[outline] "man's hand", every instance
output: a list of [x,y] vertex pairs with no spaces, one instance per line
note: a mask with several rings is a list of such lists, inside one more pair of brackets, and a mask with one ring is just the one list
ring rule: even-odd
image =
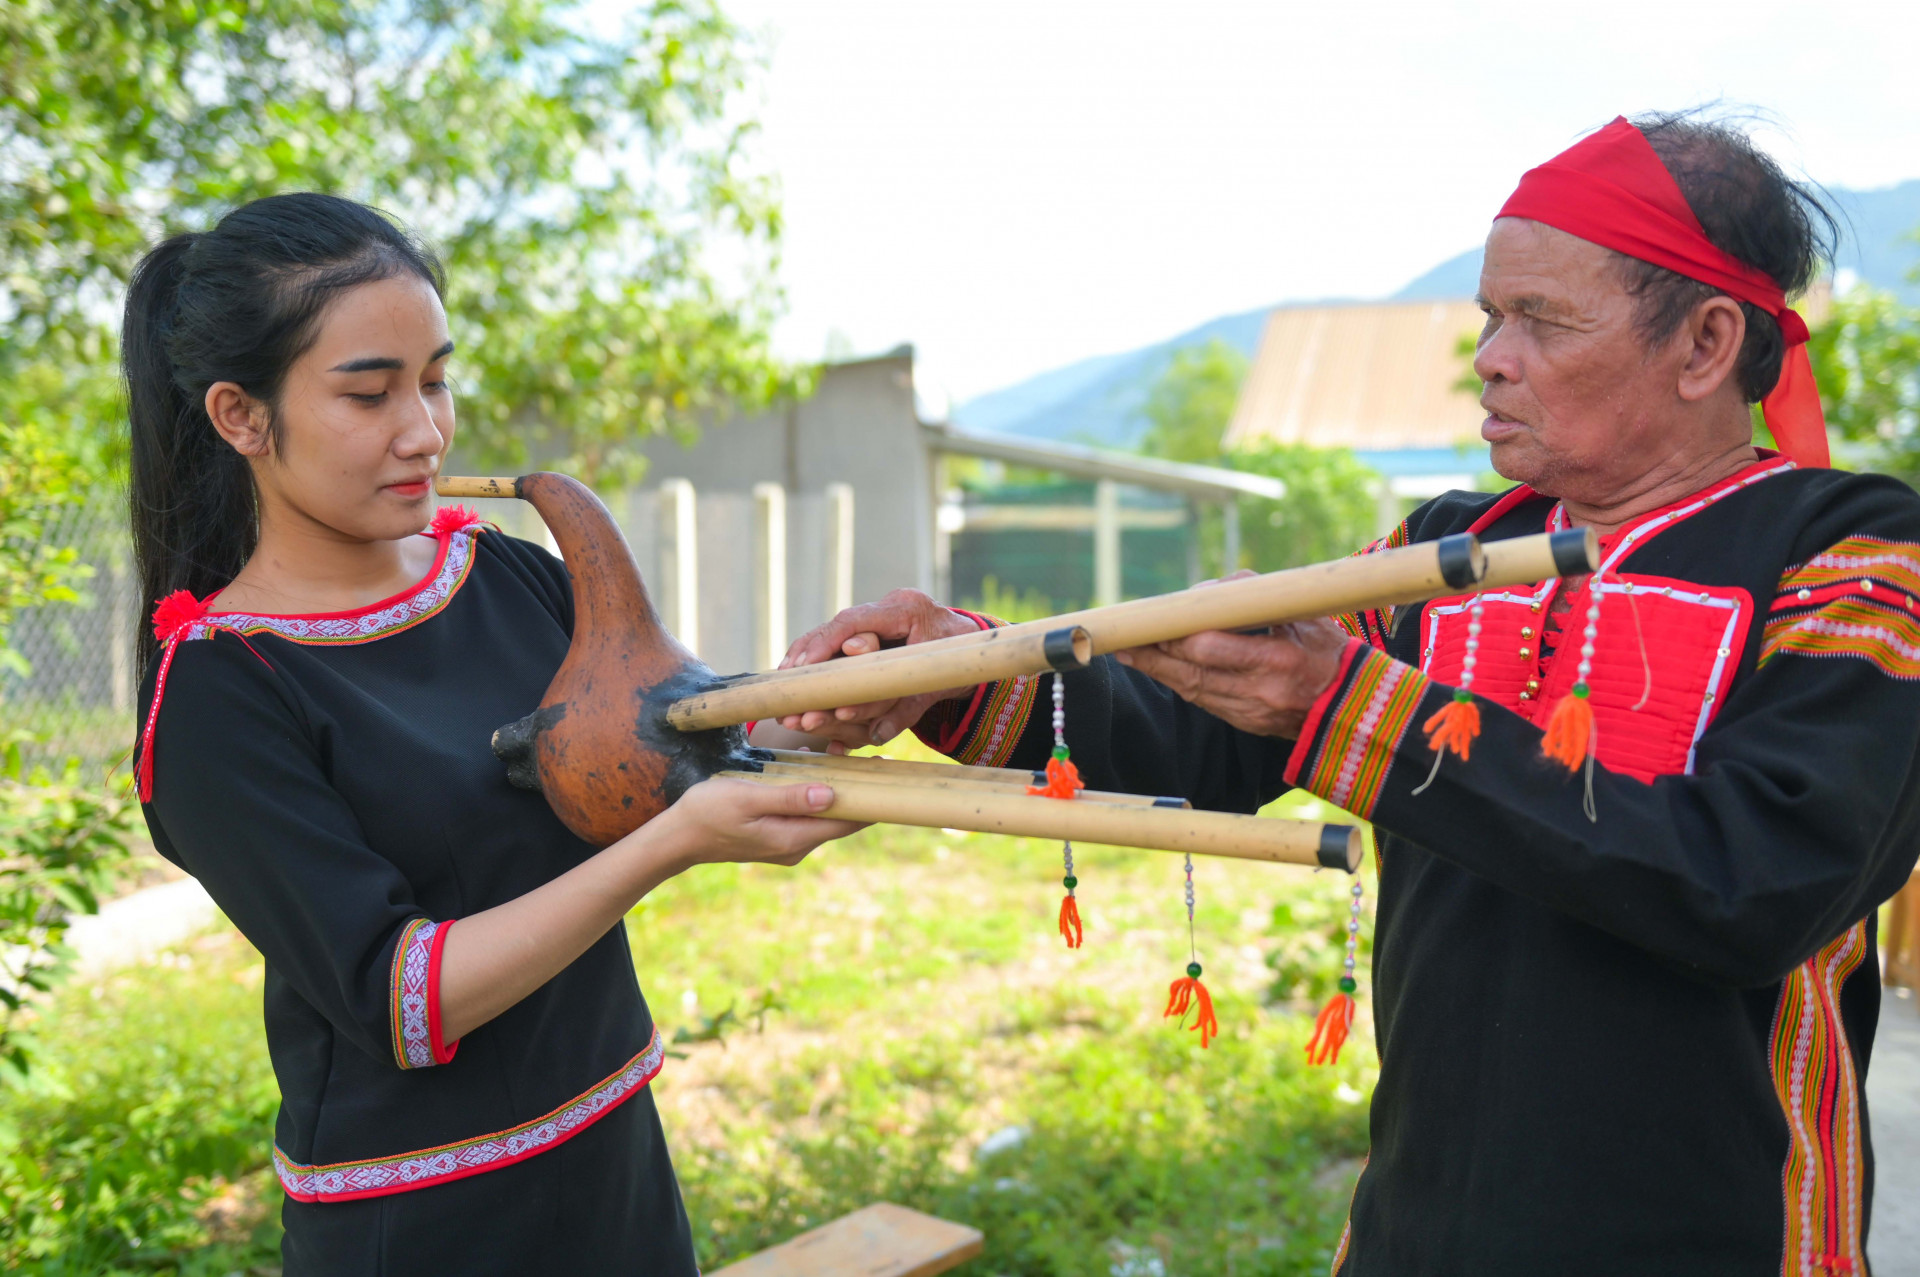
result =
[[[899,589],[872,603],[848,608],[824,624],[803,635],[793,643],[778,667],[784,669],[875,651],[888,644],[913,644],[979,631],[973,620],[944,607],[919,590]],[[969,687],[880,702],[788,716],[778,720],[782,727],[831,740],[834,753],[870,744],[882,744],[915,724],[934,703],[972,693]]]
[[1331,621],[1320,620],[1276,626],[1266,634],[1254,635],[1209,631],[1166,643],[1119,652],[1115,659],[1165,684],[1183,698],[1242,731],[1263,736],[1297,739],[1308,709],[1336,676],[1347,635]]

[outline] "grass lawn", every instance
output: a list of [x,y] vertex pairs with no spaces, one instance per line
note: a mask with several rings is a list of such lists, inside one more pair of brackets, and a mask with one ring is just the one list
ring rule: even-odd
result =
[[[1196,861],[1199,951],[1223,1030],[1209,1051],[1159,1017],[1168,985],[1188,961],[1179,857],[1140,851],[1076,848],[1087,945],[1069,953],[1056,935],[1060,848],[1026,841],[885,827],[828,847],[797,869],[705,867],[664,886],[628,920],[641,980],[663,1032],[683,1039],[655,1087],[708,1270],[876,1199],[898,1201],[982,1228],[988,1252],[962,1272],[1046,1275],[1300,1274],[1326,1271],[1365,1141],[1365,1103],[1374,1071],[1364,983],[1357,1040],[1334,1069],[1307,1069],[1301,1053],[1316,1005],[1338,974],[1347,881],[1327,873],[1203,858]],[[276,1272],[278,1191],[264,1166],[276,1095],[259,1027],[260,959],[235,933],[220,930],[150,966],[64,989],[38,1025],[46,1063],[36,1090],[0,1094],[0,1268],[33,1274]]]

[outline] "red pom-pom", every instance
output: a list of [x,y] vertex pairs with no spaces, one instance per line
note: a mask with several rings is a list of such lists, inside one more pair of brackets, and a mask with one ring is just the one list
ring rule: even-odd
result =
[[209,613],[207,602],[196,598],[188,590],[180,589],[160,600],[153,611],[153,623],[156,640],[164,644],[181,634],[194,623]]
[[443,506],[436,510],[428,530],[433,535],[437,537],[449,534],[483,521],[479,515],[465,506]]

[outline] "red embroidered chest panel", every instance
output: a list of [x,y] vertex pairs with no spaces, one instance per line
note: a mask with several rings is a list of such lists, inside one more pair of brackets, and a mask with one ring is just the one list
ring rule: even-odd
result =
[[[1691,771],[1694,744],[1717,711],[1737,664],[1753,614],[1753,601],[1744,589],[1708,587],[1662,577],[1609,572],[1602,581],[1598,632],[1589,683],[1596,724],[1596,757],[1611,770],[1643,779]],[[1560,584],[1555,582],[1530,593],[1504,591],[1485,595],[1473,691],[1543,727],[1554,705],[1575,682],[1579,645],[1589,603],[1586,583],[1570,596],[1571,607],[1560,614],[1559,651],[1545,645],[1547,622]],[[1466,646],[1469,599],[1459,597],[1435,600],[1424,611],[1420,669],[1431,678],[1453,686],[1459,683]]]
[[[1643,780],[1693,771],[1695,744],[1719,710],[1738,667],[1756,607],[1747,590],[1621,570],[1621,564],[1659,534],[1746,487],[1793,468],[1786,458],[1770,457],[1690,497],[1636,519],[1602,542],[1602,564],[1594,577],[1491,592],[1481,596],[1482,623],[1472,691],[1543,727],[1576,680],[1593,588],[1599,592],[1598,622],[1588,683],[1595,720],[1595,756],[1609,770]],[[1463,671],[1472,596],[1436,599],[1423,609],[1419,669],[1440,683],[1458,686]],[[1523,485],[1489,510],[1469,530],[1481,534],[1507,511],[1536,495]],[[1564,512],[1556,506],[1546,522],[1549,530],[1567,526]]]

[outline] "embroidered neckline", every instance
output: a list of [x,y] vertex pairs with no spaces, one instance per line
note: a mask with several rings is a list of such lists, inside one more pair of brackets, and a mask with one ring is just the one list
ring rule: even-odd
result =
[[[1766,457],[1705,489],[1637,517],[1602,539],[1602,562],[1595,575],[1605,575],[1613,571],[1619,561],[1639,547],[1639,543],[1696,514],[1722,499],[1768,478],[1797,468],[1796,463],[1783,456]],[[1571,526],[1563,502],[1556,502],[1548,517],[1547,531],[1559,531]]]
[[195,620],[182,636],[187,639],[203,638],[222,628],[246,635],[267,632],[300,644],[337,645],[364,643],[412,628],[442,611],[465,581],[472,565],[474,533],[485,525],[476,524],[441,532],[434,566],[419,582],[394,595],[362,608],[330,613],[292,614],[211,611]]

